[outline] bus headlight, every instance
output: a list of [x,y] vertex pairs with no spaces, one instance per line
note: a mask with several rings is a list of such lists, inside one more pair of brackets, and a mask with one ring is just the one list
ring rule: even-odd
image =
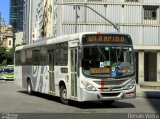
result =
[[3,78],[4,79],[6,79],[6,75],[4,73]]
[[136,82],[137,81],[133,80],[128,84],[127,85],[124,89],[128,90],[131,89],[136,85]]
[[89,91],[96,91],[96,89],[93,85],[86,81],[81,81],[81,82],[85,88],[86,89]]

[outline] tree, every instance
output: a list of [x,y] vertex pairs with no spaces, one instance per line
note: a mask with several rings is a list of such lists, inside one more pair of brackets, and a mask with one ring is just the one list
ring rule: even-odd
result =
[[6,50],[4,48],[0,47],[0,64],[2,64],[3,60],[6,60]]
[[8,52],[6,52],[7,64],[10,65],[14,63],[14,52],[15,50],[14,49],[10,49],[10,51]]
[[3,66],[7,65],[7,60],[3,60],[2,63]]
[[11,51],[6,52],[5,48],[0,47],[0,64],[5,65],[10,65],[14,63],[14,49],[9,50]]

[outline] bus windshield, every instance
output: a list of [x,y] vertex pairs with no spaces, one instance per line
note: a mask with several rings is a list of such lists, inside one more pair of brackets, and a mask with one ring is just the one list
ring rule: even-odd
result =
[[83,74],[88,76],[101,77],[120,77],[132,75],[134,72],[133,54],[133,50],[131,46],[106,46],[98,45],[95,45],[91,46],[84,46],[83,49],[83,53],[82,64]]
[[0,70],[0,74],[3,74],[3,70],[1,68]]
[[5,74],[14,74],[14,69],[12,68],[5,68],[4,71]]

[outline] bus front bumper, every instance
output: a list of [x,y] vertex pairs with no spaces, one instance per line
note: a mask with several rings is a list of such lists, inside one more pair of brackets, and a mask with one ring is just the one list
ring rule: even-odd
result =
[[113,100],[126,99],[131,98],[135,98],[136,96],[136,86],[133,87],[133,88],[129,90],[113,91],[108,92],[98,91],[89,91],[83,88],[80,89],[80,91],[81,97],[79,101],[83,102],[84,101],[98,101]]
[[14,78],[12,77],[3,77],[3,80],[14,80]]

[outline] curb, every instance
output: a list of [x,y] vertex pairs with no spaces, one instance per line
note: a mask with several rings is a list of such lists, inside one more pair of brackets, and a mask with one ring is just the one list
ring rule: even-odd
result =
[[136,93],[136,97],[146,98],[153,99],[160,99],[160,90],[159,92],[157,91],[143,91],[140,93]]
[[141,83],[136,85],[136,96],[139,97],[143,98],[156,99],[160,99],[160,82],[143,82]]
[[145,89],[146,89],[159,90],[160,90],[160,86],[152,86],[140,85],[140,88]]
[[160,90],[160,82],[144,82],[140,83],[140,88],[147,89],[154,89],[152,90],[156,89],[154,90]]

